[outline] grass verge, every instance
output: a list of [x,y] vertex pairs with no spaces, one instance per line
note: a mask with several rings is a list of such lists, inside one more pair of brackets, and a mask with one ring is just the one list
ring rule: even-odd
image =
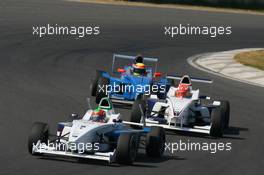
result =
[[170,4],[162,3],[162,4],[147,2],[143,2],[124,0],[65,0],[67,1],[71,1],[89,3],[103,4],[118,5],[132,6],[141,7],[146,7],[163,8],[176,9],[193,10],[202,11],[215,12],[232,13],[245,14],[260,15],[264,15],[264,10],[250,10],[233,8],[215,7],[211,7],[199,5],[194,5],[174,4]]
[[256,50],[258,51],[253,51],[238,53],[240,54],[235,55],[234,59],[238,62],[244,65],[254,67],[259,69],[264,70],[264,50]]

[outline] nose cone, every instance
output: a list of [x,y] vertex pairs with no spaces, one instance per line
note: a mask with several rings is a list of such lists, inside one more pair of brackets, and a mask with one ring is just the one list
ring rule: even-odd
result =
[[69,136],[69,142],[80,142],[85,143],[90,142],[94,142],[94,141],[96,137],[96,131],[103,125],[100,123],[96,123],[88,121],[75,120],[77,121],[73,121],[73,125],[71,129],[71,132]]
[[93,122],[85,120],[74,120],[73,123],[69,137],[68,143],[73,143],[78,146],[82,146],[88,147],[86,146],[97,144],[101,142],[102,138],[106,132],[107,133],[112,132],[114,129],[115,131],[115,125],[107,123],[103,123]]

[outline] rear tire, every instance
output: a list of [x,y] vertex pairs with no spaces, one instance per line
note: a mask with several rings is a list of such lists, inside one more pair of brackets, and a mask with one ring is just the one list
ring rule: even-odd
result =
[[230,113],[230,105],[229,101],[224,100],[219,102],[221,102],[221,103],[220,107],[222,112],[223,117],[224,119],[223,118],[224,122],[223,120],[224,124],[224,129],[227,129],[229,127]]
[[[102,98],[107,97],[107,91],[106,93],[107,89],[107,85],[109,85],[109,79],[104,77],[101,75],[100,77],[99,75],[98,82],[98,83],[96,91],[96,103],[99,104]],[[100,90],[102,89],[98,87],[103,87],[103,90]]]
[[133,164],[136,158],[138,149],[138,140],[137,135],[133,134],[124,134],[126,135],[121,135],[119,136],[116,151],[116,161],[120,164]]
[[166,97],[165,93],[157,92],[157,96],[159,100],[160,98],[162,100],[166,99]]
[[39,122],[35,122],[32,127],[30,134],[28,138],[28,150],[30,154],[35,155],[40,155],[36,153],[32,154],[34,153],[32,153],[33,145],[37,144],[37,143],[40,139],[41,143],[43,143],[47,144],[49,135],[49,129],[47,124],[45,123]]
[[[136,123],[140,123],[141,117],[142,116],[141,111],[139,106],[141,105],[143,112],[145,115],[146,104],[144,100],[139,99],[133,102],[135,103],[133,104],[131,113],[129,121],[132,122]],[[131,125],[131,127],[136,129],[140,128],[139,126]]]
[[152,157],[161,157],[163,155],[165,148],[165,140],[166,140],[165,136],[165,132],[164,128],[158,127],[151,127],[151,131],[147,134],[146,143],[146,152],[147,156]]
[[223,133],[223,130],[224,124],[222,112],[220,107],[215,107],[217,108],[213,108],[211,114],[211,122],[210,135],[213,137],[221,137]]

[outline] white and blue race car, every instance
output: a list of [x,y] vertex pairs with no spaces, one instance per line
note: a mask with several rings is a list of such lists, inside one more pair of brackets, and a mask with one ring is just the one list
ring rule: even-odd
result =
[[[228,128],[229,123],[230,111],[230,106],[229,102],[225,100],[215,101],[211,101],[210,97],[202,96],[201,97],[199,89],[196,90],[192,89],[192,82],[212,83],[212,80],[192,78],[186,75],[182,77],[174,76],[167,76],[167,79],[180,80],[179,86],[171,86],[169,90],[165,99],[159,99],[156,95],[152,95],[148,98],[144,99],[139,99],[134,103],[129,121],[123,121],[126,123],[138,128],[140,126],[157,126],[162,127],[169,130],[174,130],[190,132],[194,132],[208,134],[214,137],[218,137],[222,136],[224,129]],[[202,99],[203,100],[208,103],[202,103]]]
[[[89,109],[82,118],[77,115],[73,115],[74,118],[72,122],[62,122],[58,123],[58,130],[55,138],[51,140],[51,136],[49,133],[49,129],[47,124],[39,122],[33,124],[28,140],[28,147],[30,154],[39,156],[44,155],[53,155],[89,159],[104,160],[110,162],[108,163],[116,162],[120,164],[131,164],[135,161],[140,144],[144,141],[146,154],[151,157],[162,157],[165,147],[165,133],[162,127],[145,127],[142,129],[132,129],[127,125],[122,122],[121,117],[119,113],[115,113],[111,101],[107,98],[102,98],[97,109],[93,110]],[[147,137],[144,140],[140,137]]]

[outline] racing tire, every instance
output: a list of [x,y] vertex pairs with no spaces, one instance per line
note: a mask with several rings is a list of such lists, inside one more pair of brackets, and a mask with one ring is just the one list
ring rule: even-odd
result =
[[[96,92],[96,103],[99,104],[102,98],[107,97],[107,90],[106,88],[108,84],[109,86],[109,79],[102,76],[99,76],[98,81]],[[104,87],[103,92],[100,87]]]
[[135,100],[142,100],[143,98],[143,94],[138,94]]
[[157,94],[158,99],[161,99],[162,100],[166,99],[166,93],[161,93],[163,92],[158,91]]
[[213,108],[211,114],[211,121],[210,136],[215,137],[221,137],[223,133],[224,122],[223,119],[224,119],[222,113],[221,108],[219,107],[215,107],[217,108]]
[[91,96],[94,96],[95,98],[96,95],[98,83],[99,76],[100,78],[101,71],[97,70],[96,73],[95,77],[92,82],[91,91]]
[[[132,107],[132,109],[129,121],[132,122],[136,123],[140,123],[141,121],[141,115],[142,117],[141,111],[139,105],[141,105],[143,112],[145,115],[146,105],[146,104],[144,100],[138,99],[135,101],[134,102],[134,103]],[[132,128],[136,129],[140,128],[140,126],[131,125]]]
[[35,122],[32,127],[28,139],[28,150],[30,154],[35,155],[41,155],[37,153],[32,153],[33,145],[37,144],[37,143],[40,139],[41,143],[43,143],[47,144],[48,143],[49,131],[48,125],[45,123],[39,122]]
[[165,148],[165,140],[166,142],[165,132],[164,128],[160,127],[151,127],[151,131],[147,134],[146,141],[146,148],[145,148],[147,156],[150,157],[155,157],[157,158],[162,156],[164,152]]
[[126,165],[132,164],[135,160],[137,155],[138,147],[138,140],[137,135],[133,134],[123,134],[125,135],[120,135],[118,139],[116,151],[116,162],[120,164],[128,164]]
[[230,105],[229,101],[223,100],[219,102],[221,102],[221,105],[220,106],[224,120],[223,123],[224,121],[224,129],[227,129],[229,127],[230,113]]

